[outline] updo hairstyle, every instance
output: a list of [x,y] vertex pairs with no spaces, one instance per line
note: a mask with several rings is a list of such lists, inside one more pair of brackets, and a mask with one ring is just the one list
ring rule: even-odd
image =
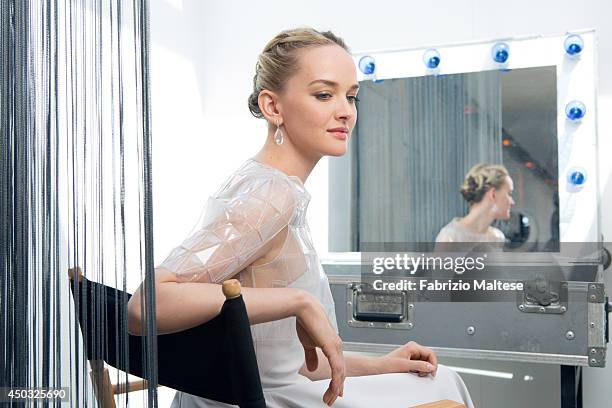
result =
[[255,74],[253,80],[253,91],[248,99],[249,111],[257,118],[264,118],[258,103],[258,97],[260,92],[265,89],[275,92],[281,92],[288,79],[298,70],[298,53],[300,49],[329,45],[337,45],[349,52],[348,48],[342,39],[329,31],[321,32],[308,27],[282,31],[267,44],[258,58],[255,69]]
[[468,203],[470,205],[480,202],[488,191],[492,188],[499,189],[503,184],[507,176],[509,176],[508,170],[502,165],[498,165],[485,163],[480,163],[471,168],[466,175],[460,190],[461,194]]

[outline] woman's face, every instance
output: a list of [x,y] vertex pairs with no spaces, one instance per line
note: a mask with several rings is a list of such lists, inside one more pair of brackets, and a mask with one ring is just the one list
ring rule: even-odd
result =
[[495,192],[494,203],[494,207],[496,210],[495,219],[508,220],[510,217],[510,212],[512,207],[515,203],[512,197],[513,189],[513,183],[512,179],[507,175],[504,182]]
[[356,98],[358,87],[355,65],[350,55],[338,45],[329,45],[301,50],[299,56],[300,68],[287,82],[283,91],[279,95],[279,107],[283,120],[283,130],[294,146],[309,157],[318,158],[326,155],[341,156],[346,152],[348,140],[356,122]]

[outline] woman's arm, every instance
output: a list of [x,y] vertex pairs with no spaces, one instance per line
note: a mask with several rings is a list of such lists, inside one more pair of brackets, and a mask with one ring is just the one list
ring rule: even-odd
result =
[[[353,377],[379,374],[383,373],[382,367],[380,367],[379,361],[375,358],[367,357],[348,352],[344,352],[344,357],[346,369],[346,377]],[[330,377],[330,368],[321,350],[317,349],[317,353],[319,356],[318,360],[320,363],[314,371],[309,371],[305,364],[300,370],[300,374],[303,375],[313,381],[331,378]]]
[[[156,271],[156,321],[158,333],[163,334],[180,331],[197,326],[210,320],[218,315],[225,300],[220,284],[178,282],[176,274],[158,267]],[[254,324],[281,319],[292,316],[296,316],[298,312],[307,310],[312,299],[305,291],[292,288],[253,288],[243,287],[241,290],[247,311],[250,323]],[[140,335],[142,330],[141,301],[144,282],[131,298],[128,304],[128,330],[131,334]]]
[[[330,323],[320,302],[306,291],[293,288],[242,288],[242,294],[251,325],[295,316],[298,327],[299,336],[305,351],[306,358],[311,364],[324,363],[326,367],[327,377],[332,380],[323,396],[323,401],[330,407],[338,396],[342,396],[345,376],[345,364],[342,352],[342,342]],[[158,333],[168,333],[182,330],[199,325],[215,317],[220,311],[225,298],[220,284],[178,282],[176,274],[159,268],[156,272],[156,320]],[[128,331],[133,334],[140,334],[142,330],[141,297],[143,283],[131,298],[128,304]],[[320,359],[315,350],[321,353]]]
[[[362,356],[356,353],[344,352],[344,357],[346,368],[346,377],[352,377],[390,373],[407,372],[412,372],[417,373],[421,376],[431,374],[435,376],[437,368],[437,358],[434,352],[429,348],[422,346],[415,342],[410,342],[383,356],[377,357],[372,357]],[[324,357],[318,360],[322,363],[317,366],[316,370],[309,371],[305,365],[301,368],[300,373],[313,381],[330,378],[330,369]],[[317,349],[317,353],[322,355],[321,351]]]

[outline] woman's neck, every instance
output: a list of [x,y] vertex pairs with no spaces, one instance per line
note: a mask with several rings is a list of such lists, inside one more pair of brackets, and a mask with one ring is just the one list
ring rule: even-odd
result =
[[491,224],[495,219],[491,214],[490,209],[483,205],[473,205],[470,209],[469,213],[458,221],[460,224],[472,231],[478,233],[483,234],[487,233]]
[[321,157],[308,157],[302,154],[286,139],[282,145],[276,145],[269,136],[262,149],[254,156],[255,160],[275,168],[290,176],[296,176],[304,183]]

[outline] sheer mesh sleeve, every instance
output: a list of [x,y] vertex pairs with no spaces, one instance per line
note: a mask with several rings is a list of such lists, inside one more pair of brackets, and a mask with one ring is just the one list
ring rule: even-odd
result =
[[180,281],[219,283],[233,276],[261,256],[265,244],[286,227],[293,216],[296,206],[295,188],[290,180],[273,173],[260,172],[259,174],[236,174],[219,193],[209,199],[197,225],[187,239],[178,247],[174,249],[162,264],[161,267],[177,274]]

